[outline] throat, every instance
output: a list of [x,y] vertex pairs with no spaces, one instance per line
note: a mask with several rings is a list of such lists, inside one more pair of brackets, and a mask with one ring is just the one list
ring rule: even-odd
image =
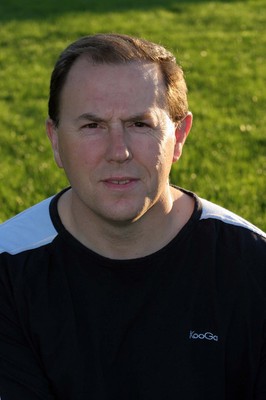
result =
[[107,258],[121,260],[141,258],[152,254],[164,247],[176,236],[189,219],[193,211],[194,205],[194,201],[184,194],[177,196],[171,208],[160,213],[156,208],[153,212],[144,214],[138,221],[104,221],[94,220],[92,216],[89,218],[80,218],[79,213],[75,213],[75,209],[71,207],[71,193],[66,192],[59,201],[58,208],[59,215],[64,226],[69,233],[77,240],[86,247],[98,254]]

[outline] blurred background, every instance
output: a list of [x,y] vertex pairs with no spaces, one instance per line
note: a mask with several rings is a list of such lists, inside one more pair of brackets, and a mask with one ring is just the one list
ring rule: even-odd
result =
[[178,1],[170,0],[47,0],[40,2],[33,0],[2,0],[0,7],[0,222],[60,190],[67,185],[63,172],[56,168],[45,130],[50,75],[59,53],[71,42],[82,36],[99,32],[115,32],[135,35],[160,43],[173,52],[184,70],[189,90],[189,106],[194,115],[194,124],[184,149],[182,159],[172,168],[171,182],[188,189],[237,213],[262,229],[266,230],[266,67],[266,0],[219,1],[189,0]]

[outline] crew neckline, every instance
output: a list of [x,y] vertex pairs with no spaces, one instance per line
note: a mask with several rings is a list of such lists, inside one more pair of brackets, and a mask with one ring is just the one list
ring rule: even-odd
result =
[[175,188],[188,195],[194,199],[194,209],[191,216],[187,222],[175,236],[175,237],[164,246],[156,251],[152,253],[142,257],[126,259],[115,259],[104,256],[85,246],[68,231],[63,224],[59,215],[58,208],[58,202],[60,198],[70,187],[64,189],[56,195],[54,197],[51,201],[49,209],[51,220],[60,238],[66,242],[72,247],[75,252],[82,253],[85,258],[86,256],[93,257],[109,266],[115,265],[116,267],[128,265],[132,265],[136,266],[145,263],[152,263],[154,259],[159,257],[169,250],[173,246],[175,246],[184,239],[193,228],[196,222],[199,221],[202,213],[202,205],[200,199],[196,194],[192,192],[174,185],[171,185]]

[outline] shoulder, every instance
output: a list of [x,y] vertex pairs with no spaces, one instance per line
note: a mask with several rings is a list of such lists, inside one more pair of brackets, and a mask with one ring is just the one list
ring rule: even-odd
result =
[[202,210],[200,220],[208,220],[223,224],[226,228],[240,228],[235,231],[242,232],[245,236],[245,234],[249,236],[252,232],[259,237],[266,239],[266,233],[261,230],[257,227],[241,217],[234,213],[224,208],[205,199],[199,198],[202,206]]
[[199,235],[203,244],[202,249],[209,254],[215,253],[217,264],[221,267],[219,271],[227,271],[231,280],[234,273],[238,278],[245,276],[249,283],[256,281],[256,285],[263,290],[265,302],[266,300],[266,234],[261,230],[249,222],[239,216],[228,210],[204,199],[199,199],[201,211],[198,224],[199,228],[198,237]]
[[35,205],[12,218],[0,225],[0,253],[4,253],[17,254],[22,252],[40,247],[49,243],[53,240],[57,233],[50,216],[50,207],[53,196]]
[[199,207],[201,210],[199,220],[200,225],[203,231],[202,234],[208,233],[213,238],[212,243],[216,243],[217,246],[228,254],[232,254],[239,259],[242,259],[245,265],[250,259],[251,263],[252,257],[258,259],[260,263],[265,263],[266,251],[266,234],[256,226],[234,213],[222,207],[204,199],[199,199],[200,206]]

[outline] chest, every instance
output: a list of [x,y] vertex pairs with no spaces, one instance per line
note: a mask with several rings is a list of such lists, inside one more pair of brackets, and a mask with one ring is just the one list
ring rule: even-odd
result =
[[[227,285],[227,292],[221,290],[215,275],[195,265],[192,269],[178,268],[160,268],[152,273],[131,271],[130,273],[103,271],[91,274],[84,274],[77,269],[75,274],[66,276],[61,282],[61,287],[54,285],[45,297],[36,298],[34,316],[39,311],[38,319],[33,318],[31,331],[35,332],[35,344],[55,392],[65,399],[83,399],[88,398],[100,400],[123,399],[174,399],[181,395],[188,400],[213,398],[224,399],[228,390],[240,390],[248,396],[247,387],[251,388],[255,373],[251,367],[258,362],[259,349],[253,344],[259,342],[260,331],[255,332],[251,324],[256,323],[256,317],[252,317],[251,303],[244,301],[245,289],[235,293],[233,285]],[[234,389],[230,389],[230,382],[234,382]]]

